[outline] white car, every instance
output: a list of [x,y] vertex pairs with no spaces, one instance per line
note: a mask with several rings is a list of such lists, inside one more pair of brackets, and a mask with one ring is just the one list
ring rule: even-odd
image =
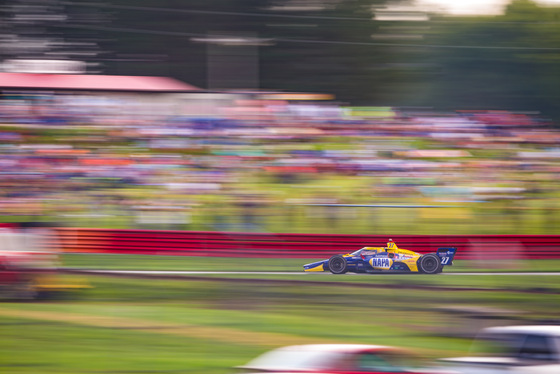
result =
[[399,348],[388,346],[353,344],[309,344],[303,345],[281,347],[265,353],[246,364],[237,368],[239,373],[252,374],[384,374],[388,373],[427,374],[448,374],[449,372],[434,368],[423,368],[423,360],[409,352]]
[[483,329],[475,339],[473,345],[473,356],[465,357],[446,358],[440,360],[447,368],[462,374],[560,374],[560,325],[526,325],[524,326],[514,326],[492,327]]

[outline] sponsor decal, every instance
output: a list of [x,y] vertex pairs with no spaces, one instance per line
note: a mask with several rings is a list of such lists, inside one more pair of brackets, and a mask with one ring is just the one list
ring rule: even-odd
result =
[[405,260],[413,258],[413,256],[405,254],[395,254],[395,259],[401,260]]
[[386,258],[373,258],[370,260],[371,265],[375,268],[387,268],[387,269],[391,267],[392,262],[390,259]]

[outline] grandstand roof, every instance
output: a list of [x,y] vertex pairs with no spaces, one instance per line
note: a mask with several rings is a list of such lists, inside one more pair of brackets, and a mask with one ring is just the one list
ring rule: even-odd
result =
[[58,90],[113,91],[150,92],[179,92],[200,91],[201,89],[174,79],[165,77],[145,76],[88,75],[68,74],[14,73],[0,73],[0,89],[25,89]]

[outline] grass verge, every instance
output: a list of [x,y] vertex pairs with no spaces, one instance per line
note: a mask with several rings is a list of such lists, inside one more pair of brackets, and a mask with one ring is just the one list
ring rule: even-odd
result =
[[[94,275],[70,276],[87,281],[93,288],[44,302],[32,303],[7,302],[0,304],[0,372],[7,373],[139,373],[153,372],[227,374],[234,372],[232,368],[275,346],[313,342],[360,343],[405,346],[429,359],[466,354],[470,345],[469,335],[488,324],[527,323],[549,322],[557,318],[560,300],[557,294],[517,291],[538,288],[558,292],[557,276],[465,275],[386,275],[376,276],[358,275],[332,276],[324,274],[295,274],[270,276],[256,275],[241,282],[236,275],[220,276],[208,280],[178,279],[137,279]],[[93,259],[117,268],[141,264],[146,268],[174,266],[195,270],[231,266],[231,259],[165,258],[114,256],[107,258],[78,256],[66,261],[65,265],[92,265]],[[415,289],[399,287],[406,284],[463,287],[464,291]],[[261,265],[267,269],[280,269],[302,262],[298,259],[281,265],[273,260],[262,260]],[[256,264],[233,258],[234,263],[250,268]],[[299,282],[273,283],[265,279],[295,280]],[[487,289],[483,291],[465,290],[476,287]]]

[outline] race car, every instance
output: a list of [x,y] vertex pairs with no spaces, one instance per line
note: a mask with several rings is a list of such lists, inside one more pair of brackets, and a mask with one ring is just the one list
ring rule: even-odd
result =
[[349,271],[359,273],[372,273],[381,271],[400,272],[412,272],[430,274],[436,274],[442,272],[444,266],[449,266],[453,264],[453,258],[458,248],[452,247],[442,247],[437,249],[436,253],[421,254],[406,249],[398,248],[396,244],[390,238],[386,247],[364,247],[352,253],[341,255],[334,255],[329,259],[311,263],[304,265],[304,271],[310,272],[319,271],[329,271],[334,274],[343,274]]
[[85,281],[65,277],[59,270],[60,260],[58,251],[54,243],[55,233],[46,228],[42,227],[40,223],[25,223],[9,226],[0,224],[0,301],[9,300],[27,300],[42,299],[72,291],[91,288]]

